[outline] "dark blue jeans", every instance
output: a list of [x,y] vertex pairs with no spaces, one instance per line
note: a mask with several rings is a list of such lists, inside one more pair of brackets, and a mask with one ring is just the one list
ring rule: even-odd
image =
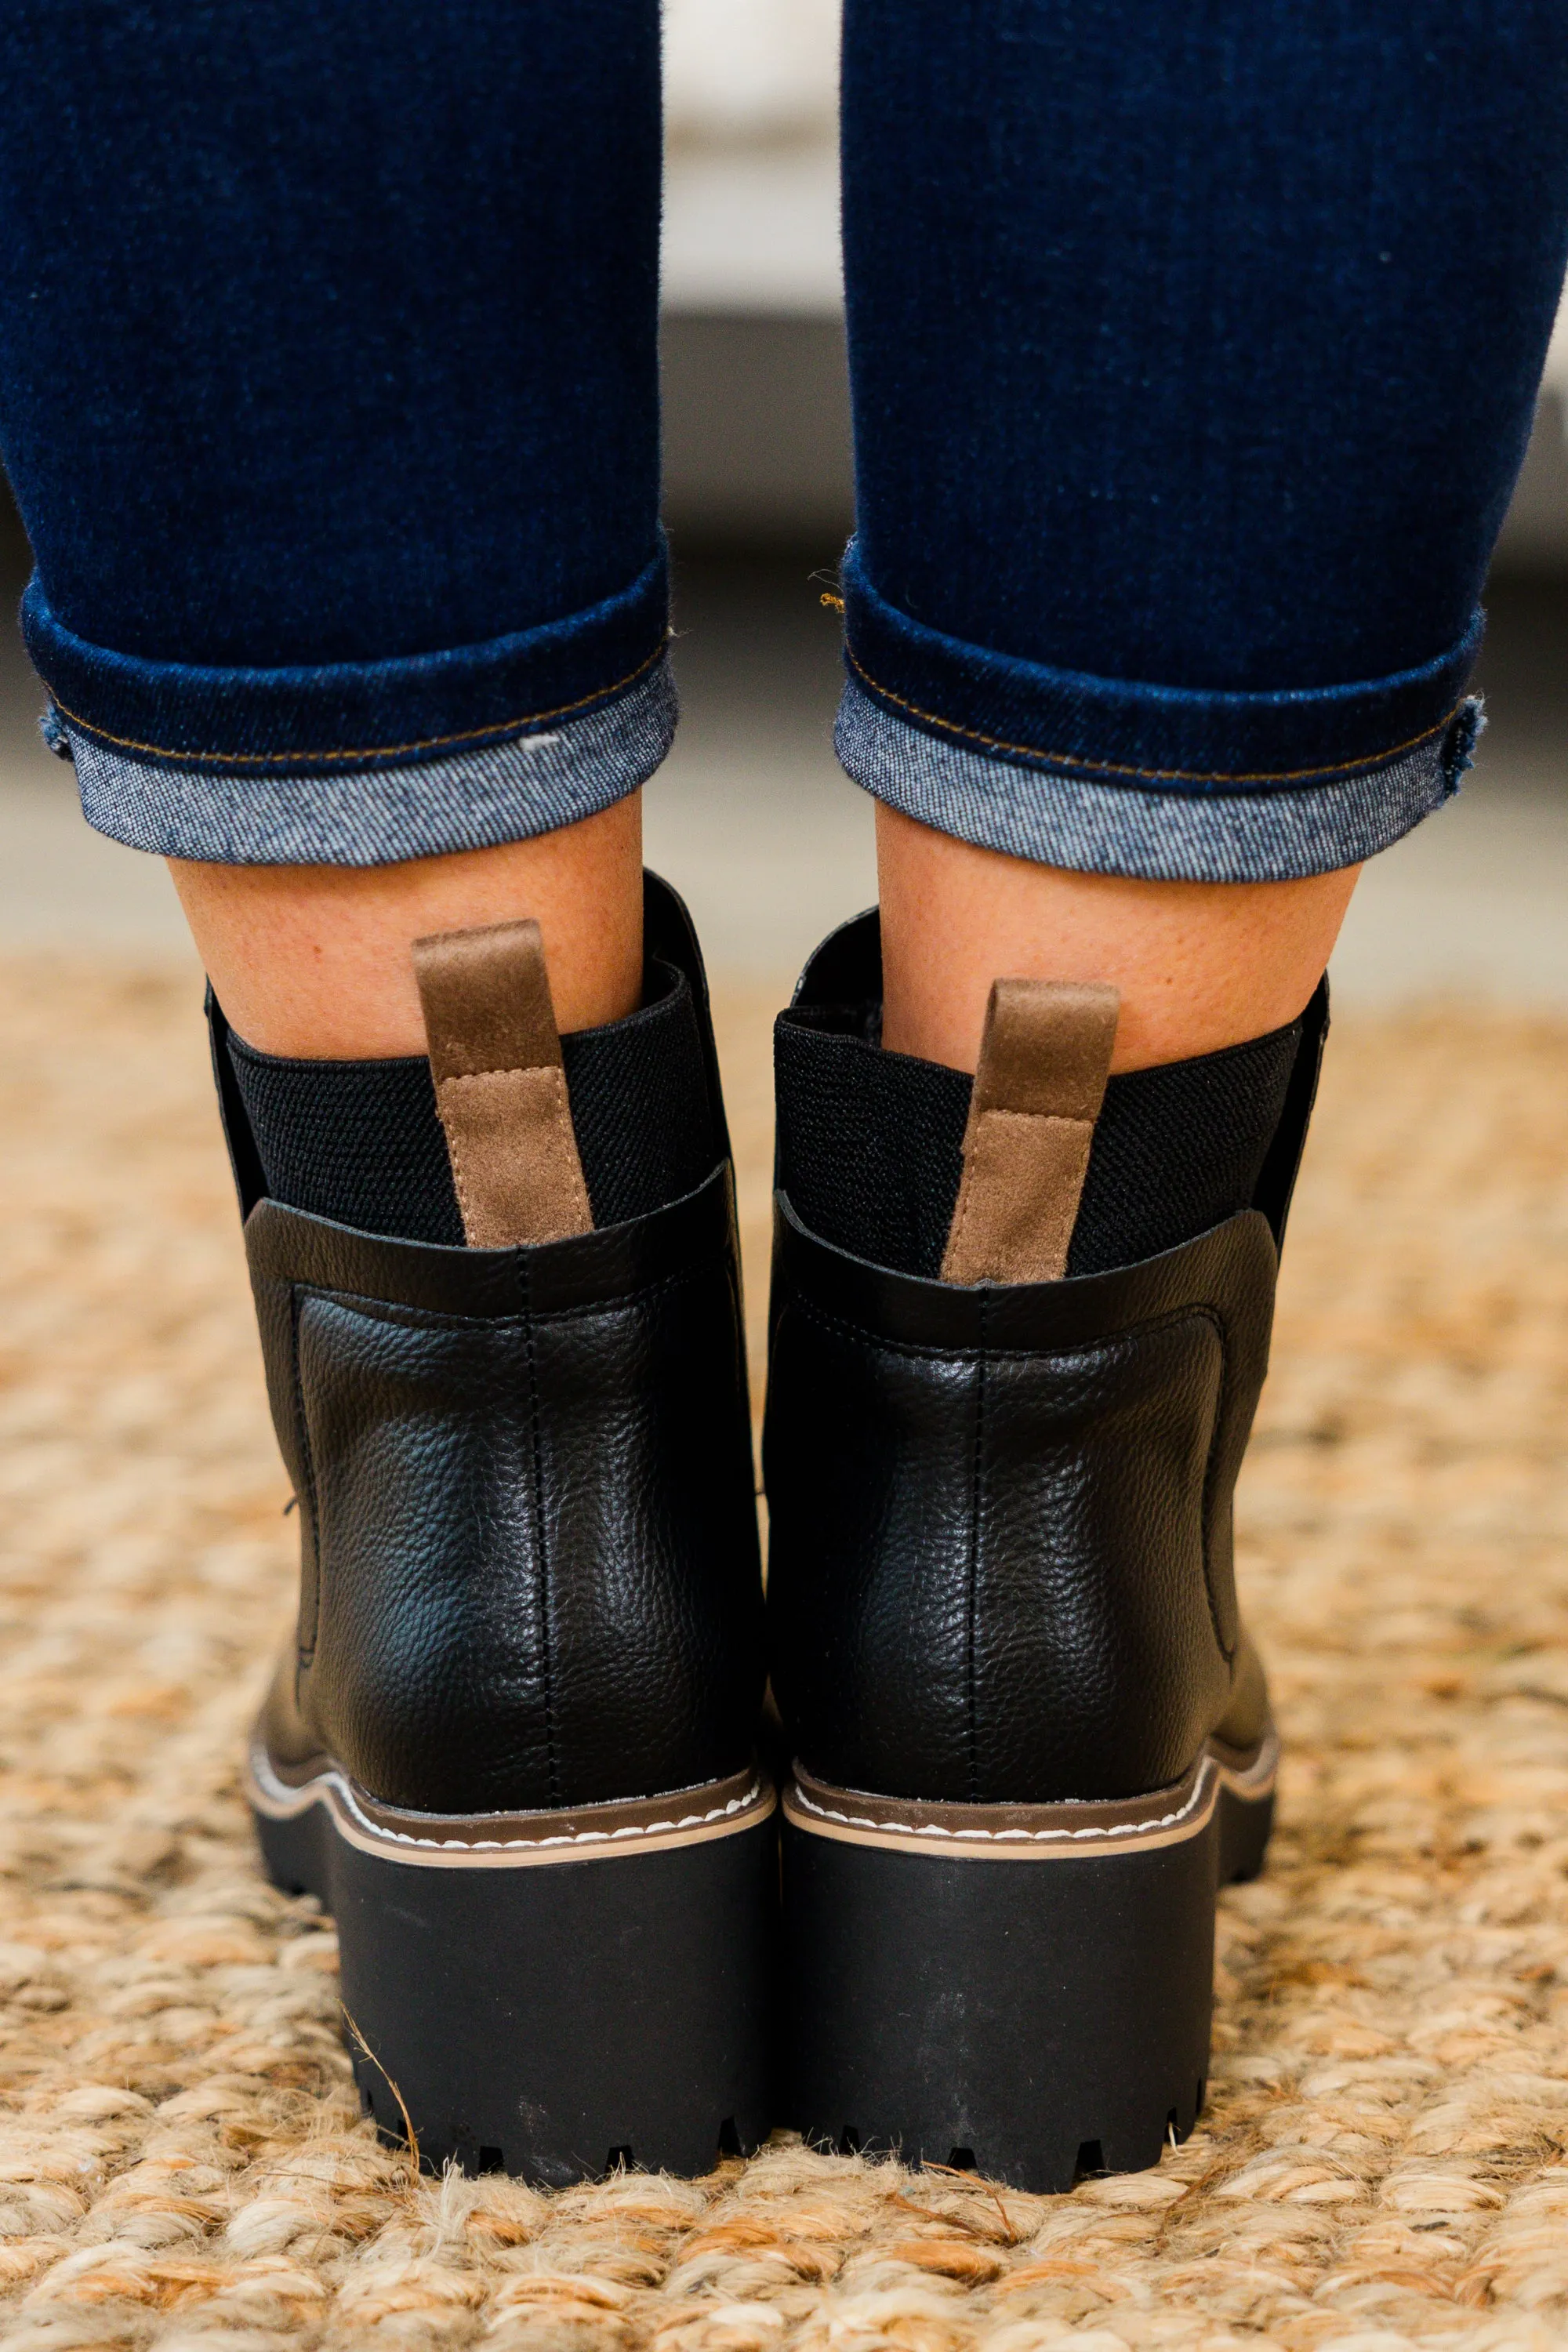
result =
[[[1524,446],[1568,240],[1568,11],[1539,0],[847,0],[844,97],[846,261],[857,442],[858,531],[846,562],[847,683],[837,740],[851,775],[931,825],[1021,855],[1091,870],[1247,878],[1323,871],[1384,846],[1450,792],[1467,757],[1479,583]],[[402,0],[16,0],[0,14],[0,443],[37,557],[23,619],[95,824],[144,849],[239,861],[375,863],[524,836],[600,809],[651,773],[673,728],[657,459],[658,26],[655,0],[474,0],[436,10]]]

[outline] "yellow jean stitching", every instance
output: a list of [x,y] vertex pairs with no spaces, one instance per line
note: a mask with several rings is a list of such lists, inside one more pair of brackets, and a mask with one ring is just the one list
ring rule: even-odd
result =
[[1463,697],[1435,727],[1384,751],[1337,766],[1288,772],[1236,773],[1146,770],[1008,742],[939,717],[881,686],[861,665],[847,645],[845,656],[855,672],[878,696],[924,722],[1000,751],[1143,782],[1169,782],[1237,785],[1286,783],[1373,768],[1404,755],[1444,732],[1462,706]]
[[472,730],[394,745],[356,750],[259,754],[237,754],[210,751],[183,751],[108,733],[74,713],[55,697],[55,706],[62,717],[98,741],[116,749],[146,753],[166,761],[193,764],[250,767],[289,767],[402,756],[503,735],[567,715],[616,694],[634,684],[662,657],[671,639],[668,631],[654,652],[623,678],[571,703]]

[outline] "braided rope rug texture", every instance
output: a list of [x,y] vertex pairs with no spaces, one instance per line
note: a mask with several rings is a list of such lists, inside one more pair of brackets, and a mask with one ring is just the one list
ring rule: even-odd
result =
[[[331,1923],[261,1883],[237,1787],[242,1730],[291,1601],[293,1538],[264,1406],[234,1214],[210,1103],[195,982],[188,971],[36,961],[2,967],[0,1447],[0,2339],[8,2348],[529,2346],[535,2352],[826,2352],[1269,2347],[1330,2352],[1561,2347],[1568,2324],[1568,1028],[1437,1008],[1339,1031],[1289,1243],[1276,1359],[1240,1512],[1244,1590],[1273,1664],[1287,1744],[1281,1826],[1266,1877],[1224,1898],[1213,2096],[1199,2131],[1155,2171],[1037,2199],[941,2174],[815,2155],[785,2138],[695,2183],[629,2175],[552,2197],[502,2179],[420,2179],[360,2121],[340,2041]],[[721,1004],[743,1168],[753,1318],[765,1271],[767,1003],[735,995]]]

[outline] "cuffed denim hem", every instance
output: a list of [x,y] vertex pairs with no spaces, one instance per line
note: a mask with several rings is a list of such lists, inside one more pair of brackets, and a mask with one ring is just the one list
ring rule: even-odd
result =
[[1436,744],[1454,720],[1479,647],[1484,623],[1479,608],[1458,643],[1416,668],[1349,684],[1278,691],[1175,688],[1054,668],[947,636],[889,604],[869,583],[853,540],[844,558],[847,666],[868,698],[910,727],[996,761],[1089,781],[1173,792],[1242,793],[1257,789],[1336,784],[1358,772],[1382,771]]
[[420,655],[301,667],[203,666],[124,655],[79,637],[51,611],[36,573],[22,600],[22,629],[35,665],[67,725],[109,750],[174,765],[262,774],[395,768],[466,752],[558,726],[624,696],[654,669],[668,642],[668,561],[662,540],[653,559],[625,590],[559,620],[488,641]]
[[670,749],[677,716],[676,690],[668,658],[661,656],[630,691],[561,725],[439,759],[342,772],[311,769],[281,774],[166,764],[107,747],[55,712],[46,721],[46,734],[74,761],[84,814],[92,827],[126,845],[167,856],[232,864],[374,866],[506,843],[551,831],[599,812],[645,783]]
[[1152,879],[1237,882],[1292,879],[1354,865],[1387,847],[1452,795],[1470,761],[1481,714],[1479,700],[1466,699],[1443,730],[1383,764],[1320,782],[1231,791],[1162,788],[1010,762],[941,739],[894,716],[849,677],[841,702],[834,738],[839,759],[851,780],[925,825],[984,847],[1072,870]]

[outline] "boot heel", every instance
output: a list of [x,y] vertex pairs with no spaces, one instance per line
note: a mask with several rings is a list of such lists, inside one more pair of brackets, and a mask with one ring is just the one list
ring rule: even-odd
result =
[[1186,2137],[1202,2105],[1209,2057],[1215,1895],[1219,1878],[1259,1866],[1278,1751],[1272,1738],[1245,1764],[1206,1752],[1184,1783],[1134,1802],[968,1807],[879,1799],[833,1790],[799,1771],[784,1796],[784,1881],[790,1997],[789,2116],[813,2142],[968,2168],[1021,2189],[1066,2190],[1082,2172],[1134,2170],[1156,2164],[1168,2139]]
[[392,1813],[331,1770],[291,1788],[254,1751],[248,1790],[265,1859],[275,1884],[317,1894],[337,1920],[344,2005],[362,2104],[389,2137],[404,2139],[411,2124],[426,2169],[453,2161],[468,2172],[504,2170],[552,2187],[601,2175],[619,2164],[689,2175],[710,2170],[720,2153],[750,2153],[771,2126],[771,1986],[776,1912],[776,1826],[773,1789],[751,1776],[648,1802],[502,1818]]

